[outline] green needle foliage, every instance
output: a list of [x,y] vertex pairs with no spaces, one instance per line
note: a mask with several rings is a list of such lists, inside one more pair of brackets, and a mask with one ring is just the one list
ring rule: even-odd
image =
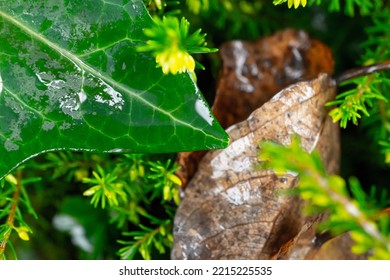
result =
[[387,78],[385,74],[380,73],[376,73],[371,75],[348,80],[341,85],[344,86],[352,86],[352,89],[345,91],[338,95],[335,101],[327,103],[327,106],[338,106],[329,113],[335,123],[339,121],[342,128],[346,128],[348,122],[352,121],[356,126],[363,113],[366,117],[370,117],[371,108],[379,106],[379,104],[387,103],[388,99],[384,96],[383,92],[387,95],[388,91],[383,91],[384,87],[390,88],[390,79]]
[[383,206],[390,202],[388,200],[378,201],[364,193],[357,178],[350,178],[349,184],[353,197],[349,197],[349,192],[346,181],[339,176],[327,174],[318,153],[315,151],[311,154],[304,151],[301,146],[299,139],[297,137],[292,140],[291,146],[287,147],[270,142],[265,142],[261,144],[261,148],[260,159],[265,162],[263,167],[272,169],[279,173],[283,173],[290,171],[297,173],[299,177],[299,182],[294,192],[300,195],[301,198],[309,202],[305,210],[307,214],[329,213],[329,217],[323,223],[320,228],[322,230],[329,230],[336,235],[344,232],[349,231],[355,243],[351,250],[356,254],[370,253],[372,259],[390,259],[390,215],[381,212]]
[[[23,217],[28,214],[33,217],[37,217],[25,187],[30,184],[38,193],[41,188],[49,201],[55,188],[63,189],[71,185],[76,186],[80,191],[75,193],[74,190],[64,198],[64,193],[59,193],[59,206],[53,214],[52,219],[64,215],[73,219],[86,231],[86,238],[92,245],[92,252],[81,252],[82,258],[112,258],[119,257],[123,259],[141,258],[145,259],[156,258],[166,258],[173,242],[172,229],[172,222],[174,213],[179,201],[179,186],[182,182],[174,173],[178,168],[168,156],[160,156],[158,161],[147,155],[133,154],[118,156],[112,158],[108,155],[102,155],[83,153],[60,152],[47,154],[44,158],[39,158],[30,164],[28,170],[34,170],[43,177],[28,178],[24,179],[22,170],[18,170],[15,175],[8,175],[5,180],[1,181],[2,186],[0,194],[1,211],[0,216],[1,258],[17,259],[17,255],[11,236],[13,232],[23,240],[28,240],[32,230]],[[110,252],[104,252],[104,243],[113,241],[105,240],[104,236],[113,232],[118,242]],[[42,196],[32,193],[35,205]],[[81,200],[81,192],[87,199]],[[52,173],[51,177],[43,176]],[[100,219],[106,219],[105,223]],[[33,239],[33,243],[38,241]]]
[[[90,188],[83,193],[86,196],[92,196],[91,202],[96,208],[100,201],[102,209],[104,209],[106,205],[106,201],[108,201],[110,207],[119,205],[118,198],[119,196],[122,200],[126,200],[126,194],[123,189],[123,184],[120,182],[116,182],[117,178],[110,173],[106,174],[105,173],[101,166],[97,166],[97,172],[93,171],[94,178],[84,178],[83,181],[85,183],[93,184],[94,186]],[[116,173],[115,169],[112,173]]]
[[[338,106],[329,113],[335,122],[340,121],[340,126],[345,128],[350,120],[356,126],[363,113],[367,117],[371,116],[371,111],[376,112],[379,106],[382,113],[383,126],[388,127],[387,111],[390,109],[387,101],[389,97],[390,83],[390,76],[388,72],[382,72],[363,77],[360,77],[345,81],[341,85],[350,88],[338,95],[336,101],[328,103],[329,107],[334,105]],[[390,59],[390,18],[383,12],[379,12],[373,15],[373,26],[366,28],[368,38],[361,46],[364,51],[361,61],[363,65],[367,65],[386,61]],[[388,6],[385,11],[390,11]]]
[[160,254],[164,254],[170,251],[173,243],[172,227],[172,223],[169,219],[165,220],[161,220],[156,218],[152,216],[147,216],[155,227],[151,228],[141,225],[140,226],[140,231],[127,232],[123,234],[125,237],[129,237],[132,241],[127,241],[119,240],[118,242],[125,246],[120,249],[118,253],[123,260],[129,259],[133,259],[136,253],[139,252],[144,260],[151,260],[151,253],[155,248]]
[[33,180],[25,181],[22,180],[22,171],[19,170],[16,177],[11,174],[6,177],[5,180],[1,181],[0,198],[0,221],[2,222],[0,225],[0,259],[6,259],[6,255],[5,251],[8,246],[16,260],[17,255],[10,239],[12,232],[16,232],[20,239],[26,241],[30,240],[29,235],[33,231],[25,221],[22,213],[29,214],[36,218],[38,218],[30,202],[29,197],[25,189],[26,184]]
[[[121,234],[131,240],[118,240],[119,244],[125,245],[117,252],[122,259],[133,259],[137,252],[141,255],[143,259],[151,259],[153,250],[157,250],[158,254],[165,254],[169,251],[173,241],[172,230],[172,225],[173,211],[179,203],[179,192],[178,188],[181,184],[180,179],[173,173],[178,170],[178,166],[171,163],[170,158],[164,163],[157,161],[149,161],[144,156],[137,154],[127,155],[110,173],[106,173],[100,165],[97,166],[97,171],[92,171],[94,178],[84,178],[81,182],[92,186],[84,192],[84,196],[91,196],[91,204],[98,208],[100,202],[101,209],[105,209],[108,201],[107,209],[112,217],[110,221],[112,224],[116,224],[118,228],[125,229],[131,224],[139,228],[139,230],[129,231],[124,230]],[[164,210],[164,218],[160,218],[150,214],[152,205],[157,202]],[[142,219],[146,219],[147,225],[142,224]]]

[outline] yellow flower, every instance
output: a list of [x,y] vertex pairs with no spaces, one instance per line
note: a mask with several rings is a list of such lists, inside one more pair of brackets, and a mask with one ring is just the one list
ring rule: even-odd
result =
[[298,8],[300,4],[304,7],[306,6],[307,2],[307,0],[288,0],[288,7],[291,8],[294,3],[294,8],[296,9]]
[[18,234],[21,239],[25,241],[29,241],[29,237],[28,232],[30,232],[30,231],[27,227],[23,226],[19,227],[16,227],[14,228]]
[[385,163],[390,164],[390,151],[386,151],[385,156]]
[[167,176],[168,179],[175,184],[179,186],[182,186],[182,183],[180,178],[174,174],[168,173]]
[[159,10],[162,10],[163,6],[162,2],[160,1],[162,0],[154,0],[155,4]]
[[14,175],[10,174],[6,176],[5,179],[9,182],[14,185],[17,185],[18,181],[17,183],[17,180]]
[[189,22],[183,17],[180,22],[176,17],[165,17],[161,20],[155,17],[155,24],[153,27],[145,29],[144,33],[148,39],[145,45],[137,46],[137,50],[142,52],[151,51],[155,57],[157,65],[161,67],[164,74],[173,74],[182,73],[188,70],[190,74],[194,74],[195,66],[195,61],[191,54],[194,53],[205,53],[217,51],[217,49],[211,49],[206,47],[205,38],[206,35],[201,33],[200,29],[189,35]]
[[170,48],[156,55],[156,61],[158,65],[162,67],[163,74],[173,73],[172,74],[182,73],[188,70],[193,72],[195,68],[195,62],[192,56],[187,53],[188,52],[183,51],[178,48]]

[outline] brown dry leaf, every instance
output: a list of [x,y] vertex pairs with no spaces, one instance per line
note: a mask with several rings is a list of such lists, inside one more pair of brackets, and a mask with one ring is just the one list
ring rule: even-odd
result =
[[332,74],[334,63],[330,49],[319,41],[311,39],[306,32],[292,29],[286,29],[252,43],[238,40],[225,43],[220,47],[220,53],[223,65],[217,87],[216,98],[213,105],[213,113],[224,128],[244,120],[256,109],[273,97],[276,93],[290,85],[299,81],[315,79],[320,73]]
[[311,241],[315,233],[312,229],[318,217],[308,218],[301,215],[302,201],[296,197],[280,195],[281,191],[295,186],[297,181],[296,174],[286,174],[277,177],[271,170],[258,170],[258,145],[261,140],[272,140],[285,145],[290,143],[292,136],[298,134],[301,138],[303,147],[310,152],[316,148],[320,153],[329,173],[337,173],[339,162],[339,127],[329,119],[324,104],[335,97],[336,87],[335,82],[326,74],[321,74],[318,78],[307,82],[300,82],[285,89],[276,95],[268,102],[251,114],[248,119],[227,129],[231,139],[229,147],[223,150],[208,152],[201,162],[198,171],[188,186],[183,200],[176,213],[174,225],[174,245],[171,255],[172,259],[238,259],[305,258],[311,248]]
[[[253,111],[261,106],[275,94],[286,87],[299,81],[314,79],[321,73],[332,74],[334,62],[329,48],[317,40],[310,39],[306,32],[291,29],[287,29],[261,39],[255,42],[240,41],[238,40],[225,43],[220,47],[220,53],[223,65],[217,87],[215,100],[212,108],[215,116],[224,128],[245,120]],[[195,173],[200,160],[206,152],[187,152],[179,154],[177,162],[182,168],[177,173],[185,186]]]
[[182,185],[181,184],[182,189],[185,189],[188,183],[192,178],[196,172],[198,168],[199,163],[207,151],[192,151],[190,152],[182,152],[178,153],[176,160],[176,164],[181,167],[180,168],[175,174],[180,178]]

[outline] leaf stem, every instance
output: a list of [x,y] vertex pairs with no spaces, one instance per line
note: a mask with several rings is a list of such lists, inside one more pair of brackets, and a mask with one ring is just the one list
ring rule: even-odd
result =
[[10,210],[8,217],[7,222],[8,225],[11,230],[6,231],[0,244],[0,258],[2,258],[4,254],[8,240],[9,240],[12,230],[14,226],[15,217],[19,200],[22,186],[21,182],[22,176],[22,171],[18,169],[16,176],[17,182],[15,186],[15,190],[12,198],[12,202]]

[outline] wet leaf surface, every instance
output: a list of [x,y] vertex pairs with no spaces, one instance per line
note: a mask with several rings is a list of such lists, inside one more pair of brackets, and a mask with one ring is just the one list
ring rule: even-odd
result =
[[277,176],[272,170],[258,170],[259,142],[263,140],[275,141],[284,145],[289,144],[293,135],[300,135],[303,147],[310,152],[317,149],[326,165],[328,173],[336,173],[339,168],[339,130],[337,124],[333,124],[328,115],[324,104],[334,98],[336,91],[336,83],[326,74],[321,74],[318,78],[310,81],[297,83],[281,91],[261,107],[253,112],[246,120],[230,127],[228,131],[231,138],[231,144],[224,150],[208,152],[201,162],[198,171],[187,187],[184,198],[175,216],[174,234],[175,240],[171,256],[174,259],[256,259],[305,258],[313,246],[311,241],[316,236],[313,227],[320,217],[304,217],[301,212],[302,202],[298,197],[280,195],[282,191],[295,187],[298,179],[295,174],[285,174]]
[[[334,63],[330,49],[322,43],[309,37],[306,32],[290,29],[277,32],[273,35],[262,38],[254,42],[236,40],[225,43],[221,46],[220,51],[222,66],[217,86],[216,97],[212,109],[215,116],[221,124],[225,128],[244,120],[256,109],[261,106],[279,91],[292,84],[299,81],[314,79],[321,73],[332,74]],[[182,153],[178,155],[178,164],[182,167],[177,173],[185,186],[195,173],[199,162],[205,152],[194,152],[192,153]]]
[[27,159],[43,152],[63,149],[102,152],[123,152],[156,153],[211,149],[226,147],[228,140],[227,135],[212,115],[196,85],[188,74],[163,76],[161,69],[157,68],[154,57],[135,52],[136,47],[145,42],[142,29],[154,24],[141,1],[105,1],[95,0],[73,1],[28,1],[2,0],[0,4],[0,78],[0,178]]

